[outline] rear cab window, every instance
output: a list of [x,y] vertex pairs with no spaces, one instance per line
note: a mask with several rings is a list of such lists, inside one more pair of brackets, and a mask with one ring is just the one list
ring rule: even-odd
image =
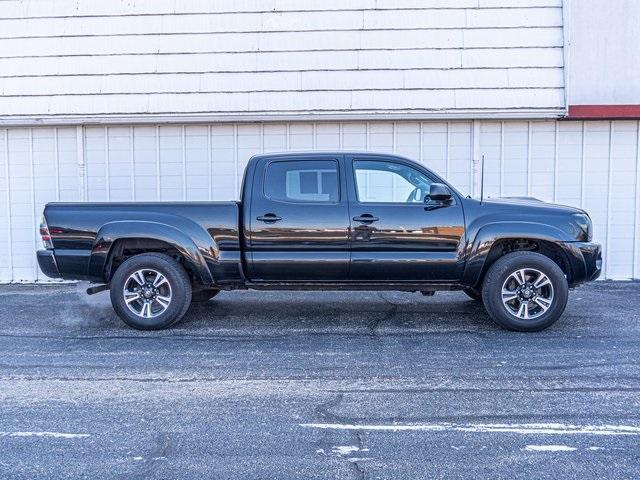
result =
[[339,201],[339,191],[338,162],[334,160],[280,160],[269,163],[266,168],[263,188],[265,197],[275,201],[303,203],[335,203]]

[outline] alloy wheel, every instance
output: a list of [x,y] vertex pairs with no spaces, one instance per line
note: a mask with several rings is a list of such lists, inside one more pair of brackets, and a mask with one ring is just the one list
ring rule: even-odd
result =
[[156,270],[150,269],[141,269],[132,273],[125,282],[123,293],[125,302],[130,311],[142,318],[151,318],[156,317],[165,312],[171,303],[172,295],[172,291],[170,283],[164,275]]
[[526,320],[538,318],[548,311],[553,302],[554,296],[554,290],[553,285],[548,276],[539,270],[531,268],[522,268],[511,273],[503,283],[501,292],[503,305],[510,314],[516,318]]

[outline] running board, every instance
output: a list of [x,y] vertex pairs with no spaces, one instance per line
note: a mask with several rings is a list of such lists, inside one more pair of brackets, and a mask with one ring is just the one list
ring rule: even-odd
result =
[[346,291],[353,290],[378,290],[401,291],[413,292],[424,291],[438,291],[459,290],[465,287],[459,284],[415,283],[388,283],[390,282],[381,283],[331,282],[324,283],[312,282],[246,282],[245,287],[249,289],[262,290],[342,290]]
[[110,284],[105,284],[101,285],[98,285],[87,288],[86,292],[88,295],[92,295],[110,289]]

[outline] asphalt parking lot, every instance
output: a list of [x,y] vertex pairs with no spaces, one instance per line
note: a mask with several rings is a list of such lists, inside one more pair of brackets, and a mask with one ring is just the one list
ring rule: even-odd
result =
[[183,321],[168,331],[140,332],[127,328],[112,312],[106,292],[89,298],[82,292],[86,285],[0,287],[0,478],[368,478],[639,478],[640,469],[640,283],[601,282],[572,291],[565,317],[545,332],[526,334],[504,331],[493,325],[481,306],[456,291],[429,298],[416,294],[388,292],[232,292],[192,307]]

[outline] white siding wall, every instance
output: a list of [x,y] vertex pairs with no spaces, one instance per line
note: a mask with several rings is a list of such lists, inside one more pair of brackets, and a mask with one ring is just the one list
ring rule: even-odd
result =
[[478,159],[485,154],[485,195],[490,197],[531,195],[544,200],[583,207],[589,211],[595,224],[595,238],[604,244],[606,277],[617,279],[640,278],[640,198],[639,123],[635,121],[592,122],[518,121],[452,121],[448,122],[385,122],[293,123],[131,126],[0,129],[0,282],[46,280],[37,268],[33,251],[39,246],[37,226],[44,203],[49,201],[202,200],[224,200],[237,198],[242,175],[247,161],[252,154],[271,151],[325,149],[351,149],[396,152],[418,160],[446,177],[464,193],[479,194]]
[[617,0],[613,2],[606,0],[573,0],[570,12],[570,74],[569,105],[626,104],[640,104],[640,99],[640,20],[640,3],[636,0]]
[[125,123],[154,115],[191,117],[248,116],[263,119],[274,116],[379,115],[434,117],[445,118],[453,114],[472,118],[499,112],[505,116],[558,116],[564,112],[562,1],[558,0],[304,0],[187,1],[159,0],[141,2],[78,0],[5,0],[0,11],[0,124],[31,123],[36,119],[55,122],[97,120]]

